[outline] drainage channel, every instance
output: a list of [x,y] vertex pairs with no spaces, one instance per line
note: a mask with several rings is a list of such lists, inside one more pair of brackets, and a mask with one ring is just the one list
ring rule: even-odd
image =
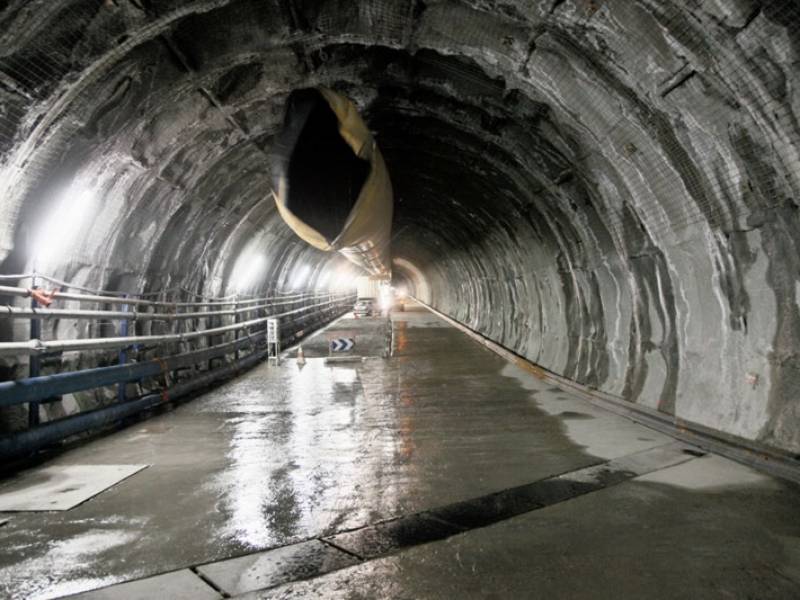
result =
[[[303,580],[310,579],[415,546],[441,540],[613,486],[643,475],[681,464],[706,454],[696,448],[680,442],[667,444],[527,484],[328,536],[192,567],[190,572],[200,579],[215,597],[233,597],[241,594],[269,589]],[[102,589],[102,598],[125,597],[137,586],[144,587],[149,580],[162,579],[167,587],[169,573],[142,580],[124,583]],[[188,570],[184,569],[171,574],[186,574]],[[92,598],[94,593],[90,592],[83,597]]]

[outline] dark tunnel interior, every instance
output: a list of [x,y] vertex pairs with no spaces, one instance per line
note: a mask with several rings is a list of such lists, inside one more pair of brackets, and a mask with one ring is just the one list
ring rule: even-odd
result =
[[[41,272],[91,288],[138,294],[177,286],[199,295],[325,289],[352,275],[341,256],[312,249],[296,237],[279,217],[271,193],[270,157],[294,90],[326,86],[354,100],[386,159],[396,198],[392,247],[394,283],[423,302],[545,369],[600,392],[730,437],[800,454],[800,153],[800,8],[793,0],[364,0],[7,0],[0,3],[0,253],[3,274]],[[366,176],[347,155],[297,194],[333,192],[329,177],[348,186]],[[337,193],[349,201],[308,216],[327,237],[345,217],[355,198]],[[63,319],[45,324],[50,339],[102,336],[79,321]],[[28,357],[2,357],[8,379],[27,371]],[[2,341],[27,339],[26,324],[2,324]],[[20,414],[0,408],[0,426],[6,431],[19,427]],[[312,107],[311,120],[331,130],[330,114]],[[78,405],[95,406],[106,400],[90,393],[77,396]],[[81,367],[102,360],[80,357]],[[50,404],[54,416],[68,409]]]

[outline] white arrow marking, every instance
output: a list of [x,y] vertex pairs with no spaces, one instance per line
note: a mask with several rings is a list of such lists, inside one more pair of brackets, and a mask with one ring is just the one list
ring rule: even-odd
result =
[[351,338],[340,338],[331,340],[330,345],[332,352],[346,351],[351,349],[354,347],[355,341]]

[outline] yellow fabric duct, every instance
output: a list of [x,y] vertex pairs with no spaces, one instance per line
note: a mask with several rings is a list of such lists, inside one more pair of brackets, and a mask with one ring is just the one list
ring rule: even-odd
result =
[[283,219],[298,236],[315,247],[327,251],[339,251],[351,261],[375,275],[389,276],[390,270],[390,245],[393,208],[393,192],[386,166],[374,138],[351,101],[340,94],[325,88],[295,90],[288,98],[283,126],[277,137],[273,165],[276,204]]

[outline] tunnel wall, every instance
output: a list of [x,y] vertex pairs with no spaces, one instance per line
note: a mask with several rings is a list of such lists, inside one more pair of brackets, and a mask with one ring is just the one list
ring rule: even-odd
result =
[[302,286],[315,287],[332,257],[304,246],[282,225],[269,198],[269,153],[290,90],[323,84],[351,97],[367,120],[386,158],[396,195],[393,248],[397,278],[436,308],[540,365],[578,382],[718,431],[794,452],[800,450],[800,403],[797,396],[800,321],[797,248],[800,177],[798,112],[798,7],[790,0],[671,1],[663,0],[469,0],[267,1],[11,0],[1,8],[0,255],[5,273],[31,268],[39,220],[53,210],[64,188],[79,180],[97,203],[50,274],[98,287],[142,292],[177,285],[201,294],[226,293],[238,258],[250,252],[264,252],[266,266],[247,292],[284,288],[302,267],[310,271]]
[[[605,3],[603,42],[589,49],[559,32],[543,31],[525,65],[524,78],[539,92],[546,81],[547,116],[526,131],[517,118],[482,112],[467,118],[452,132],[443,127],[424,144],[431,160],[455,162],[454,171],[480,164],[485,189],[471,189],[453,174],[446,189],[427,189],[430,199],[448,195],[458,216],[456,228],[438,206],[425,211],[430,226],[447,223],[447,231],[426,231],[427,251],[421,251],[418,229],[397,243],[398,254],[412,255],[430,290],[419,295],[432,306],[547,369],[588,386],[699,425],[794,452],[800,448],[796,386],[798,379],[797,132],[797,32],[776,4],[741,3],[688,16],[653,5],[650,13],[632,3]],[[415,279],[400,270],[398,280],[413,289]],[[519,102],[506,91],[498,100]],[[695,53],[690,61],[674,49]]]

